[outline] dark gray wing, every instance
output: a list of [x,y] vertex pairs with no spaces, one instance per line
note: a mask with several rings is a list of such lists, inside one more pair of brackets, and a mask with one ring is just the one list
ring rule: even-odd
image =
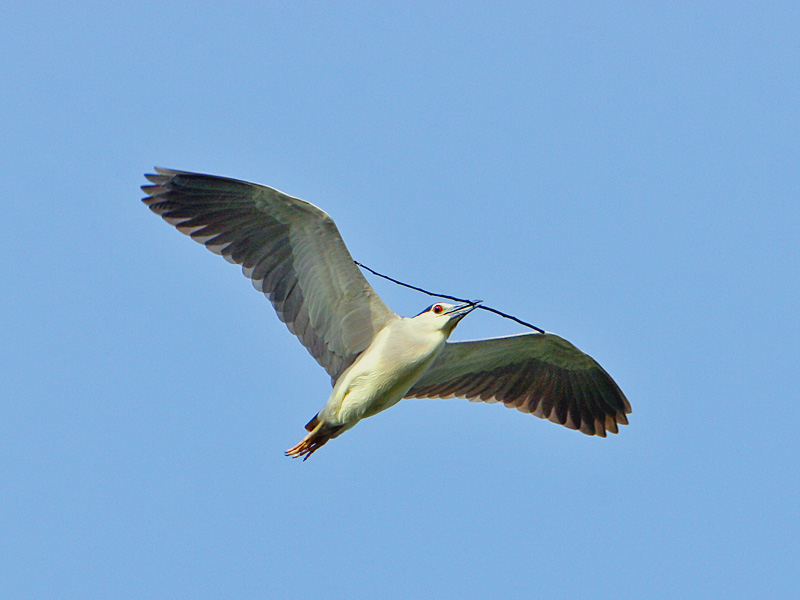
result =
[[440,398],[463,397],[473,401],[502,402],[509,407],[544,418],[590,435],[606,436],[606,431],[618,432],[617,424],[628,424],[626,414],[631,412],[630,404],[618,386],[596,361],[559,336],[549,333],[541,334],[535,333],[463,342],[447,343],[444,349],[406,396],[410,398]]
[[269,187],[221,177],[157,168],[157,174],[147,174],[146,178],[154,185],[143,185],[141,189],[149,195],[143,200],[151,209],[180,230],[230,262],[242,265],[244,274],[252,280],[254,287],[268,297],[280,318],[331,376],[334,381],[371,342],[376,333],[391,319],[398,318],[380,299],[355,264],[330,216],[316,206]]

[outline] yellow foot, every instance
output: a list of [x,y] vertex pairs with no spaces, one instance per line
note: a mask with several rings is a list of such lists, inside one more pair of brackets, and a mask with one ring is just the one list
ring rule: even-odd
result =
[[334,436],[340,428],[336,427],[324,426],[322,422],[318,422],[308,435],[307,435],[296,445],[285,452],[285,455],[294,458],[303,457],[304,462],[312,454]]

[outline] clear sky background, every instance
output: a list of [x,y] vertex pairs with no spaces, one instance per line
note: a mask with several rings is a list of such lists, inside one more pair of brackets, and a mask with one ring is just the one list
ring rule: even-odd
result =
[[[232,3],[11,3],[0,22],[0,169],[4,175],[0,227],[0,597],[5,599],[212,598],[795,598],[800,584],[800,443],[797,439],[800,269],[800,6],[795,2],[568,3]],[[143,205],[138,187],[154,165],[219,174],[268,184],[317,204],[333,216],[356,260],[413,284],[483,301],[564,336],[599,360],[625,391],[633,407],[630,426],[608,439],[593,438],[506,408],[457,400],[410,400],[355,427],[303,463],[283,456],[330,393],[328,378],[236,268],[170,228]],[[459,325],[454,340],[522,331],[510,322],[479,310]],[[429,297],[371,278],[380,295],[400,314],[412,315],[431,303]]]

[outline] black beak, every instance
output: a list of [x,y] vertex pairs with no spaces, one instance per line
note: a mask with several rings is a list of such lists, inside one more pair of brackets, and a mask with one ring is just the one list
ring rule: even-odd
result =
[[472,301],[458,305],[453,306],[446,314],[450,317],[451,320],[455,319],[456,322],[465,316],[470,312],[476,308],[483,300],[478,300],[476,301]]

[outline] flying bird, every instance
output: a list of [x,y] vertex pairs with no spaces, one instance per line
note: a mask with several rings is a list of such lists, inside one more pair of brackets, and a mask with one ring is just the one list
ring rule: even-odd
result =
[[552,333],[529,333],[464,342],[448,342],[449,337],[462,318],[479,306],[479,302],[435,303],[412,318],[402,317],[390,310],[369,284],[348,251],[332,218],[319,207],[269,187],[217,176],[156,168],[156,174],[145,174],[151,185],[143,185],[144,203],[167,222],[232,263],[239,264],[256,289],[267,296],[280,318],[330,376],[333,389],[325,405],[304,427],[309,433],[285,454],[307,459],[312,453],[359,422],[396,404],[403,398],[465,398],[472,401],[497,402],[588,434],[606,437],[606,432],[618,433],[618,424],[626,424],[631,405],[615,382],[596,361],[564,339]]

